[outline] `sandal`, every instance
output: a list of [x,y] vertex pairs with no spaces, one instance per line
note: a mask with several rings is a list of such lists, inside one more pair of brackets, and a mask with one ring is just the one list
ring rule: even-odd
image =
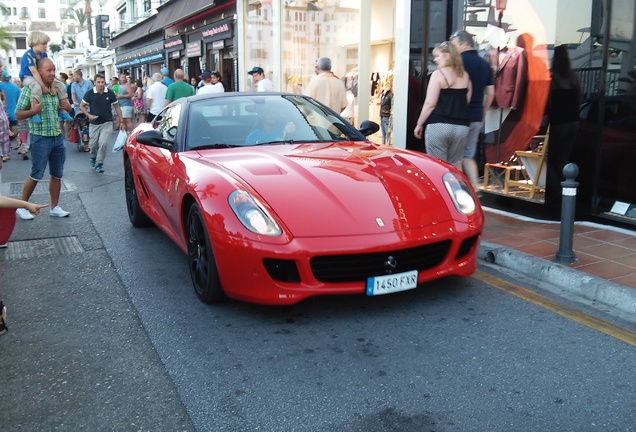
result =
[[8,331],[8,327],[6,325],[6,320],[5,322],[6,316],[6,308],[3,303],[4,302],[0,301],[0,335],[2,335]]

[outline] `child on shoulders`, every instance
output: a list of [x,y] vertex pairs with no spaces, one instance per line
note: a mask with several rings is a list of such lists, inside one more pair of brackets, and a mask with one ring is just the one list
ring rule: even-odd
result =
[[[46,52],[50,38],[47,34],[39,31],[33,31],[28,35],[27,42],[30,47],[21,58],[20,71],[19,76],[23,84],[31,89],[31,100],[40,103],[44,94],[49,94],[56,95],[60,101],[68,99],[68,95],[64,84],[56,78],[54,83],[54,87],[50,89],[45,86],[37,69],[37,61],[48,56]],[[62,110],[59,115],[60,119],[70,121],[74,119],[66,112]],[[39,123],[43,122],[39,114],[32,117],[32,122]]]

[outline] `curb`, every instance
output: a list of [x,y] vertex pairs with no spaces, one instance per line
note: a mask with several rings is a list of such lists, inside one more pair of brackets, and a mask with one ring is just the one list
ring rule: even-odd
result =
[[636,317],[636,289],[628,287],[566,267],[560,264],[542,259],[522,252],[485,241],[481,241],[478,252],[479,259],[516,272],[539,281],[551,284],[581,298],[599,303]]

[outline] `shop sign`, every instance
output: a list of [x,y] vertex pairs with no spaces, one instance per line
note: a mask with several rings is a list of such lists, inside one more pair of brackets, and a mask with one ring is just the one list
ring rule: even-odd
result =
[[154,60],[163,59],[164,57],[163,53],[160,52],[146,56],[140,58],[140,63],[145,63],[150,62]]
[[186,56],[190,58],[191,57],[200,57],[201,55],[202,45],[201,41],[196,41],[198,42],[189,42],[186,48]]
[[172,52],[170,55],[171,58],[179,58],[181,54],[181,51],[179,50]]
[[116,64],[116,67],[119,68],[147,63],[151,62],[155,60],[159,60],[164,58],[164,55],[161,51],[156,53],[152,54],[141,57],[135,58],[122,62]]
[[201,35],[204,41],[209,42],[217,40],[226,39],[232,37],[232,24],[230,19],[226,19],[217,22],[213,24],[202,28],[201,31]]
[[168,51],[174,50],[175,49],[179,49],[183,48],[183,41],[182,37],[179,36],[164,40],[164,49]]
[[223,49],[225,44],[223,39],[219,41],[214,41],[212,44],[212,50],[221,50]]

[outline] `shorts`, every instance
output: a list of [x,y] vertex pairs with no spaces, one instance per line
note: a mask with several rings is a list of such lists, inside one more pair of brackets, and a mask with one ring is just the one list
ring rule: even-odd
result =
[[42,180],[46,168],[48,163],[50,176],[58,179],[62,179],[66,152],[63,135],[52,137],[30,134],[30,147],[32,163],[32,167],[30,176],[33,180],[38,181]]
[[10,127],[14,127],[18,126],[18,121],[16,120],[9,120],[9,125]]
[[468,126],[444,123],[435,123],[426,125],[425,134],[425,139],[426,153],[439,159],[444,160],[452,164],[456,164],[461,161],[469,129]]
[[122,118],[132,118],[132,114],[133,108],[132,106],[122,106],[120,107],[122,114]]
[[478,141],[482,123],[480,122],[471,122],[469,125],[469,130],[465,148],[463,154],[463,159],[469,159],[474,158],[476,154]]

